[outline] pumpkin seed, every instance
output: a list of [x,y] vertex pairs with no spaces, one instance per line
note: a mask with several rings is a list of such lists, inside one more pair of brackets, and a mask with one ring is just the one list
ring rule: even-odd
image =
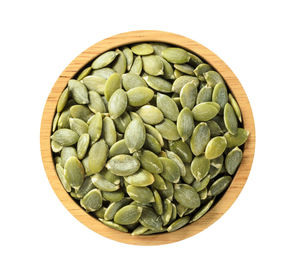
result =
[[189,216],[185,216],[183,217],[178,219],[171,224],[167,229],[168,232],[172,232],[181,228],[187,224],[189,222],[190,218]]
[[118,190],[121,187],[118,185],[116,185],[105,179],[102,175],[97,173],[98,174],[94,174],[91,178],[92,182],[96,188],[97,188],[102,191],[111,192]]
[[179,181],[180,177],[180,170],[178,166],[174,160],[167,158],[163,157],[159,157],[159,159],[161,162],[163,166],[163,171],[161,174],[161,175],[164,179],[173,183],[177,183]]
[[137,56],[134,60],[133,64],[129,72],[134,74],[139,75],[141,74],[143,63],[142,65],[142,60],[141,56]]
[[137,107],[142,106],[148,103],[152,98],[154,94],[153,90],[147,87],[136,87],[131,89],[127,92],[128,100],[129,105],[132,106]]
[[186,184],[175,184],[174,189],[175,187],[174,196],[176,200],[176,201],[185,207],[190,208],[196,208],[200,206],[200,199],[198,194],[195,189],[191,186]]
[[187,107],[191,110],[194,106],[196,101],[197,95],[197,89],[194,83],[192,82],[187,82],[182,88],[180,92],[180,102],[182,106],[183,107]]
[[237,133],[236,135],[233,135],[229,133],[230,132],[225,133],[224,137],[226,138],[227,143],[227,147],[230,148],[243,145],[247,140],[249,135],[249,131],[246,130],[242,128],[238,128]]
[[184,50],[184,49],[172,47],[168,47],[162,51],[162,55],[167,61],[172,63],[181,64],[185,63],[189,61],[190,57],[187,51]]
[[225,159],[225,167],[227,172],[231,175],[233,175],[236,171],[240,164],[242,159],[242,151],[237,147],[236,147],[230,151],[227,155]]
[[132,73],[122,74],[122,84],[125,90],[129,90],[136,87],[147,87],[147,85],[143,78],[136,74]]
[[55,166],[57,174],[64,188],[67,192],[71,192],[71,187],[69,183],[66,179],[64,173],[64,169],[61,165],[57,163]]
[[118,54],[117,52],[113,51],[109,51],[105,53],[104,53],[98,57],[94,60],[91,66],[94,69],[99,69],[104,67],[108,65],[113,62],[113,61],[116,57]]
[[109,100],[112,95],[117,89],[121,88],[121,79],[120,74],[116,73],[113,73],[107,80],[105,83],[104,90],[104,94],[107,101],[109,101]]
[[185,176],[186,174],[186,169],[184,164],[180,157],[175,153],[171,151],[166,151],[166,154],[168,158],[172,160],[176,163],[180,170],[180,174],[181,176]]
[[242,118],[240,109],[238,104],[232,95],[233,94],[229,94],[229,101],[232,106],[239,121],[242,123]]
[[208,173],[210,168],[210,161],[203,155],[202,155],[194,158],[191,164],[191,171],[193,175],[197,181],[201,181]]
[[218,179],[211,185],[209,189],[208,196],[216,196],[223,192],[229,185],[231,183],[232,177],[230,176],[224,176]]
[[133,57],[134,59],[133,52],[127,47],[126,46],[123,50],[123,53],[126,59],[127,69],[128,72],[130,70],[133,63]]
[[228,102],[225,106],[224,111],[224,119],[225,125],[229,133],[233,135],[236,135],[238,130],[238,122],[234,111],[232,107]]
[[126,139],[122,139],[118,141],[112,145],[109,151],[109,157],[113,157],[117,155],[125,154],[129,154],[129,151],[126,145],[125,140]]
[[152,204],[155,211],[158,215],[162,215],[163,213],[163,208],[164,210],[162,200],[157,190],[154,190],[153,193],[155,202]]
[[160,57],[161,60],[163,64],[163,73],[164,71],[163,77],[166,79],[173,80],[174,78],[175,80],[174,71],[170,63],[165,60],[164,58]]
[[140,162],[142,167],[143,168],[147,171],[154,174],[158,174],[162,172],[163,170],[163,166],[157,155],[152,152],[148,150],[143,150],[142,152],[138,152],[136,155]]
[[214,202],[214,198],[212,199],[205,205],[198,210],[200,211],[197,211],[190,221],[190,223],[194,222],[198,220],[207,213],[208,210],[210,209]]
[[184,75],[182,76],[181,76],[174,81],[172,87],[172,91],[179,94],[182,89],[187,83],[192,82],[196,87],[196,89],[199,85],[199,81],[196,77]]
[[176,220],[177,216],[177,209],[175,204],[173,202],[172,205],[172,213],[171,218],[169,222],[169,224],[170,224]]
[[224,157],[222,154],[221,156],[220,156],[216,158],[211,160],[210,164],[211,164],[210,170],[209,172],[211,179],[215,178],[221,171],[223,167]]
[[195,106],[192,110],[194,117],[195,120],[200,121],[208,121],[215,117],[219,112],[220,111],[220,107],[217,103],[213,102],[203,102],[205,103],[201,103]]
[[141,235],[145,233],[145,232],[149,229],[143,226],[144,225],[140,225],[134,229],[131,234],[131,235],[135,236],[137,235]]
[[139,203],[148,204],[146,203],[151,203],[155,201],[152,191],[147,187],[139,187],[131,185],[128,185],[126,189],[127,192],[130,197],[130,198]]
[[63,147],[63,146],[53,140],[51,142],[51,150],[55,153],[57,153],[61,151]]
[[86,122],[93,116],[93,114],[86,106],[80,105],[73,105],[70,109],[70,114],[73,118],[77,118],[81,119]]
[[56,109],[58,113],[62,112],[66,105],[69,97],[70,92],[68,88],[69,87],[65,88],[61,95],[60,96],[60,97],[57,104],[57,109]]
[[109,170],[114,174],[120,176],[128,176],[133,174],[138,171],[140,167],[140,163],[136,158],[129,155],[124,154],[120,154],[113,157],[107,162],[106,167]]
[[183,162],[187,163],[191,163],[192,159],[192,153],[190,148],[187,143],[184,142],[180,140],[178,141],[171,141],[169,142],[169,146],[170,150],[177,154],[181,159]]
[[137,112],[138,114],[142,119],[145,123],[154,125],[160,123],[164,118],[163,114],[157,107],[150,105],[143,105]]
[[90,110],[94,113],[101,112],[99,113],[104,113],[106,112],[106,108],[104,103],[101,97],[97,92],[93,91],[89,91],[89,96],[90,102],[88,106]]
[[163,43],[151,43],[151,47],[152,46],[154,50],[154,54],[161,56],[162,55],[162,51],[168,47],[168,45]]
[[167,190],[167,186],[163,178],[158,174],[153,174],[154,178],[154,182],[152,184],[153,187],[158,190]]
[[190,57],[189,63],[193,66],[196,67],[200,64],[204,62],[197,56],[189,52],[188,53]]
[[228,96],[227,89],[224,83],[217,83],[214,88],[213,90],[212,97],[212,101],[218,103],[222,109],[224,108],[228,101]]
[[176,79],[184,75],[183,73],[176,69],[174,71],[175,80]]
[[194,75],[194,71],[193,73],[194,68],[190,65],[188,64],[174,64],[174,68],[175,68],[181,72],[189,75]]
[[179,114],[177,121],[177,129],[178,133],[182,139],[182,141],[187,141],[185,140],[189,139],[192,134],[194,129],[194,125],[193,114],[191,110],[187,107],[184,107]]
[[164,78],[152,76],[151,75],[147,75],[143,77],[143,78],[150,87],[155,90],[161,92],[165,93],[169,93],[172,92],[172,85],[169,81],[162,79]]
[[104,93],[104,91],[106,80],[105,78],[100,76],[91,75],[86,77],[81,80],[88,89],[89,90],[95,91],[103,95]]
[[163,226],[165,226],[169,223],[172,216],[172,211],[173,209],[171,201],[168,199],[164,199],[164,211],[161,217],[162,218]]
[[139,220],[140,224],[149,229],[154,230],[161,230],[162,228],[162,222],[161,217],[156,214],[153,209],[148,207],[144,207],[142,213],[142,214]]
[[134,223],[138,221],[142,213],[143,208],[138,206],[132,205],[127,205],[118,210],[114,217],[114,222],[123,225],[128,225]]
[[100,209],[94,212],[94,214],[99,220],[99,218],[102,219],[104,218],[104,214],[107,208],[103,206],[100,208]]
[[114,174],[109,170],[107,168],[103,168],[103,169],[100,173],[105,179],[112,183],[116,184],[116,185],[121,183],[121,177]]
[[127,107],[127,96],[124,90],[122,89],[117,89],[112,95],[108,102],[108,110],[112,119],[115,119],[121,116],[125,111]]
[[213,91],[211,87],[209,87],[205,86],[201,88],[199,92],[197,97],[196,102],[197,105],[204,102],[208,102],[212,101],[212,91]]
[[106,210],[104,214],[104,219],[107,220],[112,220],[117,212],[118,210],[127,205],[131,202],[131,199],[129,198],[124,198],[119,201],[110,203]]
[[118,131],[122,133],[124,133],[126,128],[127,128],[128,124],[130,123],[131,119],[128,113],[126,112],[124,112],[121,116],[113,120],[115,124]]
[[208,143],[205,150],[205,157],[208,159],[213,159],[218,157],[221,155],[222,155],[226,148],[227,144],[225,137],[221,137],[219,136],[211,139]]
[[122,51],[121,52],[118,48],[116,51],[116,52],[118,55],[114,61],[112,67],[113,70],[121,75],[125,73],[126,72],[127,64],[126,58]]
[[208,127],[210,131],[211,137],[219,136],[223,135],[223,132],[221,128],[216,121],[211,120],[206,122]]
[[166,187],[167,188],[163,190],[159,190],[159,192],[162,198],[167,198],[171,200],[173,199],[174,192],[174,188],[172,183],[166,180],[165,183]]
[[74,156],[70,156],[72,157],[69,157],[65,164],[64,169],[64,173],[66,181],[70,184],[71,187],[75,188],[79,188],[82,184],[84,180],[84,169],[80,161]]
[[204,152],[206,146],[210,139],[210,130],[206,123],[202,122],[203,123],[199,123],[193,131],[193,133],[190,142],[190,146],[192,153],[196,156],[198,156]]
[[52,131],[53,133],[56,129],[57,128],[60,115],[61,114],[57,112],[54,117],[52,125]]
[[157,98],[156,100],[157,106],[162,112],[165,118],[170,119],[168,120],[176,121],[179,114],[178,106],[176,104],[173,99],[166,95],[159,93],[157,93]]
[[209,182],[211,178],[209,174],[207,176],[200,181],[195,180],[192,185],[193,187],[193,189],[194,187],[196,191],[199,192],[206,188],[209,183]]
[[155,128],[159,131],[163,138],[164,138],[171,141],[176,140],[178,140],[180,137],[178,133],[176,125],[172,121],[168,119],[164,119],[162,123],[156,125]]
[[79,136],[75,131],[69,129],[63,128],[55,131],[54,133],[50,138],[59,144],[63,146],[70,146],[77,143]]
[[161,151],[161,146],[155,137],[147,133],[146,134],[146,138],[144,146],[144,148],[149,150],[157,154],[159,154]]
[[70,147],[63,147],[61,153],[61,163],[63,167],[64,167],[67,161],[71,156],[78,157],[77,154],[76,149],[74,147],[68,146]]
[[102,138],[101,140],[97,142],[92,145],[89,151],[89,158],[88,162],[89,170],[91,173],[96,173],[101,171],[105,165],[107,159],[108,153],[108,147],[104,140]]
[[159,131],[154,127],[150,125],[146,124],[144,124],[146,129],[146,132],[151,135],[158,141],[162,148],[164,145],[164,143],[163,138]]
[[203,74],[208,86],[213,87],[218,83],[224,83],[223,79],[220,75],[220,74],[215,71],[208,71]]
[[148,55],[142,57],[143,65],[143,69],[146,73],[150,75],[155,76],[163,75],[164,73],[164,65],[160,57],[156,55]]
[[109,221],[99,218],[100,221],[107,226],[113,229],[123,232],[127,233],[128,231],[128,229],[123,226],[120,225],[111,221]]
[[101,113],[96,113],[91,119],[89,122],[88,131],[89,134],[91,138],[91,142],[92,144],[99,140],[100,137],[102,132],[102,118]]
[[101,193],[98,189],[94,189],[90,191],[80,200],[80,205],[88,212],[92,212],[96,211],[100,209],[102,205],[102,197]]
[[68,81],[68,89],[72,95],[72,96],[76,103],[81,104],[88,104],[89,102],[88,93],[87,89],[84,84],[77,80],[72,79]]
[[99,76],[105,78],[107,80],[110,76],[111,75],[116,72],[112,69],[108,67],[104,67],[106,68],[103,68],[95,70],[92,71],[92,75]]
[[200,200],[203,201],[207,198],[208,194],[207,188],[203,188],[205,189],[202,189],[199,193]]
[[146,170],[142,169],[141,169],[136,172],[128,176],[123,177],[125,178],[125,179],[130,185],[135,186],[143,187],[151,185],[154,181],[154,177],[151,173]]
[[151,44],[145,43],[140,43],[142,44],[138,44],[132,47],[131,48],[132,52],[137,55],[149,55],[153,53],[154,51],[154,50]]
[[82,198],[90,191],[95,188],[95,187],[92,182],[90,177],[86,177],[83,183],[80,187],[76,193],[78,197],[79,198],[81,199]]
[[[64,111],[59,115],[58,116],[58,120],[57,122],[58,129],[64,128],[68,128],[70,127],[69,124],[70,113],[70,109],[68,109]],[[56,123],[54,122],[53,121],[53,125],[52,127],[54,130],[55,132],[56,127]],[[57,120],[57,119],[56,115],[54,119]]]
[[141,119],[133,119],[128,125],[125,131],[125,132],[124,136],[126,145],[129,150],[130,154],[136,151],[141,149],[145,143],[146,135],[145,127]]
[[212,67],[210,65],[203,63],[201,64],[200,64],[195,68],[194,73],[197,77],[202,76],[203,76],[203,74],[207,72],[212,70]]
[[83,134],[88,132],[88,124],[82,120],[77,118],[70,118],[69,121],[70,129],[76,132],[79,136]]

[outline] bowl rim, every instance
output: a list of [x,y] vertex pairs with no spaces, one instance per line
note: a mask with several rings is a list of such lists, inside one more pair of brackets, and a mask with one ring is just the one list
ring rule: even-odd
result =
[[[51,90],[46,102],[43,112],[40,131],[40,142],[41,156],[45,171],[52,188],[61,202],[73,216],[90,229],[103,236],[122,243],[138,245],[157,245],[166,244],[183,240],[196,234],[202,231],[208,227],[221,217],[230,207],[239,195],[246,182],[249,175],[254,157],[255,147],[255,127],[254,120],[250,104],[247,96],[241,84],[238,79],[228,66],[214,53],[199,43],[193,40],[177,34],[155,30],[140,30],[117,34],[100,41],[90,47],[77,56],[65,69],[59,76]],[[199,220],[171,233],[164,233],[147,236],[135,236],[112,229],[102,223],[84,211],[72,198],[64,189],[56,173],[51,151],[50,138],[53,118],[55,114],[57,102],[60,95],[70,79],[92,60],[105,51],[123,46],[142,42],[159,42],[172,44],[187,49],[202,58],[215,68],[222,76],[234,96],[240,107],[243,118],[244,128],[250,131],[248,139],[244,146],[243,159],[238,170],[235,175],[231,184],[228,189],[219,201]]]

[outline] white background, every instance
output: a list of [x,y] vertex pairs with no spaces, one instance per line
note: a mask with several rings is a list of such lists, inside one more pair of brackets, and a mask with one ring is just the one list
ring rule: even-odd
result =
[[[0,237],[0,275],[13,275],[173,275],[300,275],[299,261],[300,235],[299,219],[300,215],[299,201],[300,191],[299,171],[300,163],[299,108],[300,100],[300,48],[299,35],[300,19],[297,1],[178,1],[174,0],[130,1],[36,1],[2,1],[0,12],[0,65],[1,75],[0,96],[1,140]],[[76,56],[93,44],[114,34],[138,29],[155,29],[178,33],[200,42],[221,57],[239,78],[247,93],[252,106],[256,124],[257,140],[255,159],[249,179],[239,198],[222,218],[200,234],[180,242],[162,246],[147,247],[126,245],[105,238],[91,231],[70,215],[57,198],[48,182],[41,161],[39,145],[39,130],[43,108],[52,86],[59,75]]]

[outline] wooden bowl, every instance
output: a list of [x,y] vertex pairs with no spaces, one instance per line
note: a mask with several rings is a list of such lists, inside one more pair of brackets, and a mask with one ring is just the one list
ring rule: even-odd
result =
[[[139,245],[157,245],[170,243],[182,240],[194,235],[200,232],[212,224],[224,214],[237,198],[242,189],[245,184],[250,171],[254,155],[255,145],[255,126],[251,108],[246,94],[238,79],[226,64],[217,56],[212,52],[197,42],[177,34],[159,31],[135,31],[131,32],[119,34],[103,40],[90,47],[73,60],[61,74],[54,85],[48,97],[44,110],[41,123],[40,138],[41,154],[45,170],[50,183],[54,191],[60,200],[73,216],[89,228],[103,236],[123,243]],[[244,147],[243,158],[242,162],[230,186],[223,196],[213,207],[208,213],[199,220],[175,232],[159,234],[148,236],[135,236],[117,231],[106,226],[84,211],[71,197],[64,189],[56,173],[54,164],[51,153],[50,140],[52,122],[59,97],[71,78],[88,63],[100,54],[111,49],[119,47],[123,45],[148,41],[170,43],[186,49],[200,56],[216,69],[221,74],[237,101],[240,107],[243,116],[244,128],[250,131],[250,135]]]

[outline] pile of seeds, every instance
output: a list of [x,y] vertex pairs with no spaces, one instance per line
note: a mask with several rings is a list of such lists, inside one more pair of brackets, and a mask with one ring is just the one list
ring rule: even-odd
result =
[[242,128],[242,117],[238,104],[227,88],[221,76],[208,64],[195,55],[180,48],[159,43],[142,43],[106,52],[98,57],[75,78],[68,81],[68,85],[59,98],[52,128],[51,145],[58,175],[64,188],[87,211],[109,227],[136,235],[143,235],[174,231],[202,217],[221,196],[230,184],[235,173],[242,159],[242,151],[239,147],[246,142],[249,132]]

